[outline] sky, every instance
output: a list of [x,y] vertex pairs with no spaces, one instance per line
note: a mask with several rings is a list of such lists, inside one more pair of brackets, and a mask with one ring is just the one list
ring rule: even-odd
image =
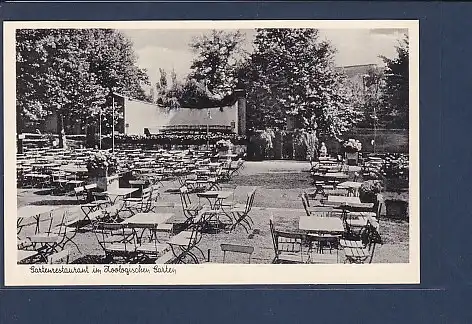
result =
[[[174,69],[179,80],[184,79],[188,73],[194,55],[188,47],[193,38],[209,32],[211,30],[196,29],[188,30],[170,30],[137,29],[133,30],[121,30],[132,42],[138,58],[138,65],[147,70],[153,84],[159,80],[159,67],[169,72]],[[396,55],[395,47],[407,31],[402,29],[386,28],[376,29],[320,29],[320,37],[324,40],[329,40],[336,49],[335,62],[337,66],[343,66],[363,64],[383,64],[380,55],[392,58]],[[240,30],[247,35],[244,48],[250,51],[255,33],[255,30]]]

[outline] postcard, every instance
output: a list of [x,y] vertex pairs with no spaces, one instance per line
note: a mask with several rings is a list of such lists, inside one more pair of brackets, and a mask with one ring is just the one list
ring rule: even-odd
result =
[[413,20],[248,20],[244,21],[4,21],[4,170],[5,192],[4,222],[5,286],[120,285],[371,284],[420,284],[419,132],[419,21]]

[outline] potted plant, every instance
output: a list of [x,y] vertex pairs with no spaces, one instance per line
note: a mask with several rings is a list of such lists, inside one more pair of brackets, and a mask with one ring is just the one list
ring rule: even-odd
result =
[[348,165],[358,165],[359,153],[362,149],[362,145],[360,141],[353,139],[349,139],[348,141],[344,142],[343,146]]
[[379,180],[367,180],[362,183],[359,189],[359,198],[361,202],[366,203],[373,203],[374,205],[374,210],[376,210],[379,202],[379,196],[382,190],[382,182]]
[[227,152],[232,150],[233,146],[232,142],[229,140],[222,139],[218,141],[217,140],[216,145],[217,147],[219,152],[222,153],[227,153]]
[[87,160],[88,180],[91,183],[97,183],[97,187],[103,190],[107,190],[112,187],[119,187],[118,166],[118,162],[116,157],[110,153],[105,151],[100,152],[92,153]]

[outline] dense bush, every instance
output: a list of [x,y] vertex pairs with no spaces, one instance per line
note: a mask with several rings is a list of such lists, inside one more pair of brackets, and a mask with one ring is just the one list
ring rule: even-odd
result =
[[397,178],[405,179],[408,178],[409,168],[409,164],[408,159],[405,155],[401,154],[389,154],[384,158],[384,162],[381,168],[381,174],[388,179]]
[[359,198],[361,202],[370,203],[377,203],[377,196],[382,190],[382,182],[379,180],[366,180],[368,181],[364,181],[359,189]]
[[[187,132],[185,133],[170,133],[154,134],[146,136],[142,135],[122,135],[124,134],[115,135],[115,144],[153,145],[204,145],[208,142],[213,145],[222,140],[230,141],[234,144],[245,144],[246,138],[245,136],[240,136],[233,133],[210,132],[208,137],[206,133],[198,132]],[[103,138],[103,143],[108,146],[112,143],[112,136],[108,135]]]

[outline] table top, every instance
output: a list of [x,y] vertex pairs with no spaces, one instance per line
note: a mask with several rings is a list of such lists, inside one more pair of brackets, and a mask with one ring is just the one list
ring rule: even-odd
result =
[[17,250],[17,261],[22,261],[33,256],[37,255],[38,253],[37,251],[21,250]]
[[50,175],[42,174],[30,173],[24,174],[25,177],[40,178],[46,178],[50,177]]
[[333,202],[345,203],[349,203],[360,204],[361,202],[359,198],[359,197],[338,196],[328,196],[328,201]]
[[171,213],[138,213],[132,216],[133,217],[128,218],[121,223],[125,224],[129,224],[148,225],[156,225],[164,223],[171,218],[175,214]]
[[220,155],[219,153],[218,157],[223,158],[233,158],[239,156],[236,154],[222,154]]
[[198,193],[197,192],[197,196],[201,197],[210,198],[214,198],[225,199],[233,195],[233,192],[231,191],[204,191],[206,192]]
[[59,208],[57,206],[53,206],[39,205],[38,206],[34,205],[27,205],[29,206],[25,206],[18,208],[17,213],[17,218],[26,218],[30,217],[37,216],[44,213],[49,213]]
[[317,232],[342,233],[344,232],[344,227],[341,219],[337,217],[328,217],[306,216],[301,216],[299,222],[299,229],[301,230]]
[[318,160],[321,161],[337,161],[337,159],[333,157],[325,156],[323,157],[319,157]]
[[115,196],[125,196],[130,194],[134,192],[139,190],[139,188],[114,188],[116,189],[111,189],[104,192],[104,194]]
[[330,178],[347,179],[348,177],[348,175],[341,172],[332,172],[323,174],[322,173],[318,174],[318,173],[314,175],[321,177]]
[[70,165],[64,165],[66,166],[61,166],[60,169],[64,171],[73,173],[86,172],[88,171],[87,168],[83,167],[72,166]]
[[339,183],[337,186],[340,187],[352,188],[357,189],[363,184],[359,182],[346,181],[346,182]]
[[32,163],[32,166],[46,168],[50,168],[58,166],[60,166],[60,164],[58,163]]

